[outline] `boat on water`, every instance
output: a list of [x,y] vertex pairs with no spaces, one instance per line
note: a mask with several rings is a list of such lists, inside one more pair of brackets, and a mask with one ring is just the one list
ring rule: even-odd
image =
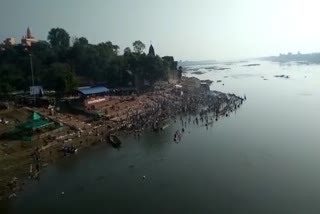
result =
[[61,152],[62,150],[65,154],[69,153],[67,154],[73,154],[77,153],[78,149],[76,147],[72,146],[66,146],[62,147]]
[[121,146],[121,142],[119,138],[115,135],[114,134],[110,134],[109,137],[109,139],[108,139],[110,143],[111,143],[113,147],[118,148]]

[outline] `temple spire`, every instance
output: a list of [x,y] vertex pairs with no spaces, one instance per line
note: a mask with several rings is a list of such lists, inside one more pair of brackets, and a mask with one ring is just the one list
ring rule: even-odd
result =
[[33,45],[32,44],[37,42],[37,41],[33,35],[32,35],[30,27],[28,27],[26,33],[22,38],[21,41],[22,45],[29,47]]
[[27,29],[27,32],[26,37],[28,38],[32,38],[32,36],[31,31],[29,26]]
[[153,47],[152,44],[151,44],[149,48],[149,52],[148,55],[155,56],[155,52]]

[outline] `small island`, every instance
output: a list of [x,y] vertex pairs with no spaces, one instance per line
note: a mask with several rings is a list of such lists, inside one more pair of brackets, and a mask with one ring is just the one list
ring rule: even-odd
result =
[[280,78],[284,78],[289,79],[289,76],[287,75],[275,75],[274,77]]

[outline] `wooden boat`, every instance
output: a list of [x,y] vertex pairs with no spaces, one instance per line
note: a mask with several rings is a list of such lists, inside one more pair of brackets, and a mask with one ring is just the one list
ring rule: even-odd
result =
[[113,147],[118,148],[121,146],[121,142],[119,138],[115,135],[114,134],[110,134],[109,137],[109,141],[112,145]]
[[62,149],[62,150],[65,154],[70,153],[68,154],[73,154],[77,153],[78,149],[76,147],[70,146],[64,146]]

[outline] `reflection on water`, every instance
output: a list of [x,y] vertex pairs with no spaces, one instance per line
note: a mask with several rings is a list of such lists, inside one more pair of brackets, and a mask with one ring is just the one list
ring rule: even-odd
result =
[[[246,94],[248,99],[243,106],[230,116],[213,123],[208,129],[201,125],[187,124],[186,130],[179,144],[173,143],[173,136],[176,130],[181,128],[180,120],[160,133],[147,133],[139,140],[129,137],[123,139],[124,143],[122,150],[115,150],[106,145],[100,145],[90,149],[46,169],[39,182],[31,183],[23,193],[5,209],[3,213],[69,213],[73,211],[80,213],[100,212],[107,213],[258,213],[317,213],[320,209],[320,167],[319,115],[320,97],[320,66],[305,65],[281,67],[277,64],[262,62],[261,66],[247,67],[237,64],[229,64],[230,70],[208,72],[202,75],[194,75],[202,79],[210,79],[215,81],[211,89],[242,95]],[[273,75],[289,75],[290,79],[277,78]],[[222,83],[215,82],[222,79]]]

